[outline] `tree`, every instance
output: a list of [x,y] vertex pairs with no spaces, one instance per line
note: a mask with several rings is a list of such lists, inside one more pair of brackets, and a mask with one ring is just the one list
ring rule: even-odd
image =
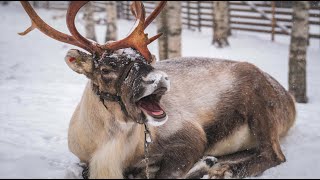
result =
[[107,18],[106,16],[107,22],[107,27],[106,36],[105,40],[106,42],[112,40],[117,40],[117,8],[116,1],[107,1],[106,4],[106,12]]
[[95,29],[94,14],[94,7],[92,3],[93,2],[88,2],[84,7],[84,14],[83,18],[85,22],[85,37],[92,40],[96,41]]
[[158,39],[159,51],[159,56],[160,60],[177,57],[181,57],[181,33],[182,29],[181,12],[181,1],[168,1],[166,6],[162,11],[159,16],[157,20],[157,27],[158,33],[163,33],[165,34]]
[[231,34],[230,24],[229,7],[229,2],[227,1],[213,1],[213,37],[212,44],[215,45],[216,45],[221,48],[229,45],[228,38]]
[[307,84],[306,81],[306,53],[308,44],[309,32],[309,14],[308,12],[310,5],[308,1],[293,1],[293,12],[292,23],[293,23],[292,27],[290,47],[289,62],[289,90],[294,96],[297,102],[301,103],[305,103],[308,101],[306,93]]

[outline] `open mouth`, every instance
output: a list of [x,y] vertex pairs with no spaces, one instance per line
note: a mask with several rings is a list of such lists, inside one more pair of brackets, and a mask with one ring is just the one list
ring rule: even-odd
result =
[[160,121],[166,117],[166,114],[162,107],[160,105],[160,100],[163,94],[166,92],[167,88],[159,88],[151,94],[144,97],[140,99],[137,103],[138,107],[146,114],[154,118],[155,119]]

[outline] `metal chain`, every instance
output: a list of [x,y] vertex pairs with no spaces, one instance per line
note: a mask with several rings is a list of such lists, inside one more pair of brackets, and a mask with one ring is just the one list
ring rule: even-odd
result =
[[145,168],[146,174],[147,179],[150,179],[149,168],[149,146],[152,142],[152,139],[151,134],[146,124],[147,123],[144,123],[145,129],[144,133],[145,133],[144,149],[145,158],[144,160],[146,164],[146,170]]

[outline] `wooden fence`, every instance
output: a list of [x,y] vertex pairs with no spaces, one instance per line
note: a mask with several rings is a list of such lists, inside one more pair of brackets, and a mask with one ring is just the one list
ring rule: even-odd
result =
[[[272,40],[276,34],[290,35],[292,24],[292,1],[229,1],[231,30],[235,30],[264,33],[269,33]],[[192,30],[196,30],[200,31],[204,28],[212,28],[213,22],[212,18],[213,12],[213,5],[212,1],[182,1],[182,17],[183,27]],[[310,38],[316,38],[320,39],[320,5],[319,1],[310,1],[311,5],[309,12]],[[132,20],[135,18],[131,14],[130,7],[130,1],[117,1],[118,17],[123,19]],[[62,3],[46,1],[42,2],[47,8],[66,9],[68,2],[69,1],[61,2]],[[151,13],[156,5],[157,1],[144,1],[147,15]],[[97,11],[104,11],[105,4],[103,2],[93,1]]]
[[[269,33],[272,37],[276,34],[290,35],[292,24],[292,8],[288,2],[280,1],[229,1],[231,30],[235,30],[265,33]],[[213,5],[212,1],[182,1],[182,20],[184,28],[201,31],[202,28],[212,28],[213,24],[212,16],[213,14]],[[318,2],[312,2],[312,5],[309,11],[310,34],[310,38],[320,38],[320,7]],[[121,2],[122,12],[121,18],[124,18],[129,20],[133,19],[129,9],[129,1]],[[151,12],[155,6],[156,2],[144,1],[147,14]]]

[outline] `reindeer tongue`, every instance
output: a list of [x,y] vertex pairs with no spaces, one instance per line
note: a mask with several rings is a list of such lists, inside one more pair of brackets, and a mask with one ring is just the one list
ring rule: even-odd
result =
[[158,102],[150,96],[149,96],[147,97],[146,97],[140,100],[138,104],[141,108],[145,110],[148,114],[152,116],[152,117],[159,118],[159,116],[163,116],[165,113],[161,107],[160,106]]
[[140,106],[142,108],[147,111],[147,112],[152,114],[155,115],[161,115],[163,114],[163,110],[161,108],[157,103],[151,102],[141,101]]

